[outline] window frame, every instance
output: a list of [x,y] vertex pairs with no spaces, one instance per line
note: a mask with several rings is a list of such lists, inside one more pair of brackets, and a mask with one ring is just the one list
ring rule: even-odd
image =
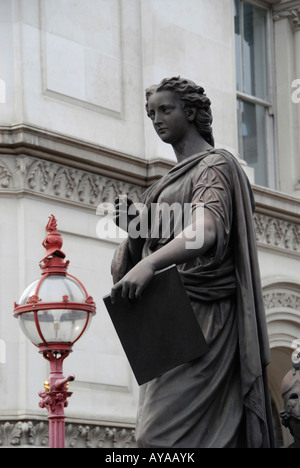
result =
[[[236,85],[236,98],[237,106],[241,106],[241,102],[256,104],[264,107],[265,111],[265,120],[266,136],[265,140],[266,146],[266,156],[267,188],[278,189],[277,148],[275,138],[275,126],[276,122],[275,101],[275,79],[274,72],[275,68],[274,47],[274,41],[270,40],[274,36],[272,7],[270,5],[258,0],[238,0],[240,5],[247,3],[263,9],[267,12],[266,31],[267,66],[267,86],[267,99],[262,99],[250,94],[237,90],[237,82]],[[237,129],[239,149],[241,152],[240,156],[244,161],[241,125],[242,125],[240,108],[237,114]],[[243,21],[242,20],[240,25],[241,31],[241,36],[244,37]],[[244,77],[244,66],[242,66],[243,86],[245,82]],[[243,40],[242,42],[242,61],[243,59]],[[235,49],[236,68],[237,66],[237,58]]]

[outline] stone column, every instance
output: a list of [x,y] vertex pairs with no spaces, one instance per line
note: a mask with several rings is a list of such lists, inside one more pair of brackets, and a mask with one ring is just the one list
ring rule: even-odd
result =
[[[295,55],[295,72],[297,83],[298,89],[300,86],[300,8],[296,17],[293,23],[294,33]],[[297,124],[297,135],[298,139],[297,144],[297,151],[295,155],[297,162],[297,179],[295,187],[296,194],[300,197],[300,104],[299,99],[300,95],[300,91],[298,91],[297,94],[298,97],[297,102],[292,103],[296,106]]]
[[279,158],[279,170],[280,190],[289,193],[300,195],[300,103],[293,102],[292,96],[294,91],[293,84],[295,80],[300,79],[300,2],[297,1],[284,6],[279,4],[274,13],[276,82],[277,112],[278,146]]

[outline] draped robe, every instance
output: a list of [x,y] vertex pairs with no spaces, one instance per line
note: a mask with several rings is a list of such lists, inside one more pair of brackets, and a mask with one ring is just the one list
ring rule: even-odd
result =
[[[200,203],[213,214],[216,223],[216,242],[210,250],[188,262],[177,266],[199,324],[209,346],[209,351],[205,356],[182,365],[141,386],[137,420],[136,435],[138,447],[155,448],[261,448],[274,446],[272,420],[266,374],[266,367],[270,359],[253,220],[254,200],[251,188],[245,173],[233,156],[225,150],[214,149],[203,153],[196,154],[179,163],[144,193],[141,200],[149,209],[152,204],[189,203],[193,205]],[[132,267],[127,240],[116,251],[112,264],[113,282],[118,281]],[[145,258],[173,239],[173,231],[169,238],[147,238],[144,243],[141,258]]]

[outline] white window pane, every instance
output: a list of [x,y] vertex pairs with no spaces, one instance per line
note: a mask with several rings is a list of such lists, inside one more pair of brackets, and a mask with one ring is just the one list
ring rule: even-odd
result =
[[267,68],[267,49],[266,38],[267,16],[267,11],[256,7],[244,1],[243,6],[244,33],[243,48],[244,82],[244,92],[251,95],[264,99],[268,99],[268,88],[267,83],[268,79]]
[[241,118],[242,136],[241,140],[242,148],[242,155],[244,159],[250,167],[254,168],[255,174],[255,183],[259,185],[268,186],[267,165],[266,138],[266,112],[265,107],[248,102],[240,101]]

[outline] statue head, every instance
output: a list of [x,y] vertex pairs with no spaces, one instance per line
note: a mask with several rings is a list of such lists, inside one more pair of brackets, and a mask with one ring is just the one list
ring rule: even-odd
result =
[[178,98],[182,101],[184,108],[191,108],[196,109],[194,123],[197,130],[204,140],[212,146],[214,146],[214,141],[212,127],[212,123],[213,119],[211,109],[211,102],[205,93],[203,87],[196,85],[193,81],[177,77],[167,78],[162,80],[160,84],[152,86],[146,89],[146,110],[149,117],[148,101],[150,96],[161,91],[170,91],[175,93]]
[[291,433],[295,438],[299,439],[300,435],[300,373],[299,366],[294,366],[285,376],[282,383],[282,394],[284,405],[284,410],[280,412],[282,423],[285,427],[288,427]]

